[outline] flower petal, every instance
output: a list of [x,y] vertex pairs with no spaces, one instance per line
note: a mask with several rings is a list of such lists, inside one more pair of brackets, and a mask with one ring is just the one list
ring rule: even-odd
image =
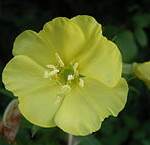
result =
[[128,88],[128,87],[127,83],[125,79],[121,78],[117,85],[113,88],[110,88],[106,86],[99,81],[88,78],[86,78],[84,79],[85,83],[85,87],[83,87],[84,91],[89,102],[93,107],[94,110],[98,113],[100,118],[102,122],[104,118],[109,116],[110,115],[117,116],[119,112],[123,109],[127,100]]
[[110,115],[117,116],[117,115],[123,108],[126,102],[128,90],[127,82],[123,79],[120,80],[118,84],[114,88],[110,88],[106,86],[99,81],[88,78],[84,78],[85,86],[82,88],[76,87],[78,88],[73,89],[71,94],[65,97],[65,98],[62,104],[56,114],[54,119],[56,124],[63,130],[71,134],[76,135],[86,135],[98,130],[100,127],[103,120]]
[[13,54],[14,56],[19,55],[25,55],[36,61],[37,63],[46,66],[44,65],[50,64],[54,64],[55,62],[55,56],[54,54],[56,53],[52,45],[51,45],[39,34],[35,32],[30,30],[25,30],[27,31],[22,32],[16,39],[14,43],[13,50]]
[[93,37],[92,36],[93,34],[96,35],[94,34],[101,35],[102,33],[101,23],[100,25],[92,16],[84,15],[79,15],[77,16],[72,18],[71,21],[78,25],[81,29],[87,38]]
[[85,46],[82,49],[77,57],[77,61],[79,62],[81,70],[80,71],[81,75],[85,75],[86,76],[91,77],[100,81],[107,85],[112,87],[116,85],[118,82],[121,76],[122,68],[122,63],[121,56],[119,50],[116,45],[112,42],[108,40],[103,36],[102,35],[102,30],[101,26],[93,17],[84,15],[80,15],[70,19],[79,26],[83,32],[85,36],[86,42]]
[[40,35],[44,37],[49,43],[49,44],[53,45],[53,46],[58,52],[63,61],[67,61],[72,59],[72,57],[73,57],[80,51],[83,46],[85,42],[84,36],[82,31],[81,30],[75,23],[71,22],[71,20],[64,17],[58,17],[49,22],[45,24],[42,31],[40,31]]
[[3,81],[7,89],[13,92],[15,96],[18,96],[19,102],[19,108],[21,112],[25,117],[26,119],[35,124],[41,126],[46,127],[51,126],[55,126],[55,124],[53,121],[53,117],[55,113],[60,105],[63,98],[64,97],[58,97],[58,90],[59,88],[55,82],[51,80],[43,78],[43,77],[45,70],[41,65],[39,65],[29,58],[25,56],[16,56],[7,64],[4,70],[3,75]]
[[99,129],[101,125],[101,122],[95,111],[94,111],[86,100],[85,97],[86,97],[85,95],[80,88],[76,88],[75,90],[73,89],[71,94],[66,96],[61,106],[55,116],[54,120],[57,126],[66,132],[70,134],[77,135],[87,135]]
[[121,55],[118,48],[117,47],[114,43],[106,39],[106,38],[102,36],[100,37],[93,37],[89,40],[92,41],[87,45],[86,49],[89,51],[79,55],[78,61],[80,65],[80,71],[81,75],[87,76],[95,79],[100,81],[106,85],[110,87],[114,87],[117,84],[121,77],[122,69],[122,62]]

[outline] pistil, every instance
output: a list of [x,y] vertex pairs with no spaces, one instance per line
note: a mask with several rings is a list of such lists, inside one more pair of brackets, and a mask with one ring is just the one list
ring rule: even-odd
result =
[[[84,87],[84,80],[80,78],[79,72],[78,69],[79,65],[76,61],[76,63],[69,62],[71,63],[68,65],[64,64],[64,63],[58,54],[57,52],[55,55],[58,62],[58,64],[56,66],[51,64],[46,65],[47,68],[52,70],[48,71],[50,70],[45,70],[43,78],[55,79],[61,87],[65,92],[71,90],[72,83],[77,82],[80,87]],[[56,77],[53,77],[54,76]]]

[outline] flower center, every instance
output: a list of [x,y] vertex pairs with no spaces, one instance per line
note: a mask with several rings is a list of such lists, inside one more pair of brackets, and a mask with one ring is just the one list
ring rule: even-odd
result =
[[56,80],[57,81],[60,86],[61,84],[62,89],[64,90],[69,89],[69,91],[74,84],[78,84],[80,87],[84,87],[84,83],[83,79],[80,78],[82,77],[80,77],[78,68],[79,66],[77,62],[75,63],[70,62],[69,64],[65,64],[62,60],[58,54],[57,52],[55,55],[58,62],[58,64],[56,66],[51,64],[46,65],[47,69],[44,73],[43,78],[52,79]]

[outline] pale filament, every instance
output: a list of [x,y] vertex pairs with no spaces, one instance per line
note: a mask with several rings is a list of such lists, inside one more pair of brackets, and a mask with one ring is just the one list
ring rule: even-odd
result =
[[57,68],[56,70],[54,70],[50,72],[49,71],[49,76],[53,76],[57,74],[59,71]]
[[68,85],[63,85],[62,88],[65,89],[70,89],[72,88]]
[[55,53],[56,59],[57,59],[59,64],[60,64],[60,67],[64,67],[64,64],[62,60],[58,54],[59,53]]
[[45,66],[48,68],[50,68],[54,70],[58,68],[54,67],[56,66],[54,65],[49,64]]
[[44,74],[43,78],[48,78],[49,76],[49,71],[45,71]]
[[79,85],[80,87],[84,87],[84,80],[80,78],[79,81]]
[[74,72],[76,73],[77,72],[78,64],[79,63],[75,63],[73,67]]
[[56,69],[52,71],[51,72],[47,71],[44,72],[44,74],[43,78],[48,78],[57,74],[59,71],[60,70]]

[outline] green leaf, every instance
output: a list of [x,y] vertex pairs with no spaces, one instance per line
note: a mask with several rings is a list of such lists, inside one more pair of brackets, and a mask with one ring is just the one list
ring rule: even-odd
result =
[[122,128],[124,127],[120,128],[113,132],[114,133],[106,136],[105,134],[101,140],[104,145],[111,145],[109,144],[114,145],[122,145],[124,141],[125,142],[129,136],[129,133],[127,128]]
[[141,28],[140,27],[136,27],[134,32],[135,38],[141,47],[146,47],[148,43],[147,35],[146,35],[145,31]]
[[136,133],[135,131],[133,135],[134,139],[139,140],[141,140],[145,138],[146,137],[146,133],[145,130],[140,129],[136,131]]
[[134,129],[138,127],[140,123],[139,122],[136,118],[132,116],[126,115],[125,117],[124,115],[124,120],[125,124],[128,129]]
[[150,14],[148,13],[142,14],[144,13],[137,13],[139,14],[135,14],[132,18],[132,20],[135,26],[142,27],[142,28],[149,27],[150,23]]
[[142,141],[142,145],[150,145],[150,139],[145,139]]
[[133,36],[132,32],[128,30],[125,30],[123,31],[117,35],[117,37],[115,41],[119,48],[121,52],[123,57],[123,61],[126,62],[131,62],[136,58],[138,51],[138,49]]
[[10,145],[12,144],[8,143],[0,138],[0,145]]
[[80,141],[79,145],[102,145],[97,138],[92,135],[88,135],[90,136],[81,136],[83,137],[79,136],[81,137],[75,137]]

